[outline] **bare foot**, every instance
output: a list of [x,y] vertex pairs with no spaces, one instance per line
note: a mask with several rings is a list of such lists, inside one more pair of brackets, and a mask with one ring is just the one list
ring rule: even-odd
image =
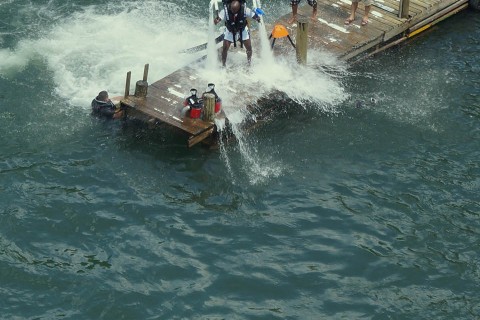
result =
[[312,14],[311,19],[312,21],[316,21],[317,19],[317,14]]
[[292,23],[296,22],[296,16],[292,16],[287,22],[289,23],[287,24],[294,24]]
[[350,25],[355,19],[356,18],[351,16],[345,20],[344,24],[346,25]]

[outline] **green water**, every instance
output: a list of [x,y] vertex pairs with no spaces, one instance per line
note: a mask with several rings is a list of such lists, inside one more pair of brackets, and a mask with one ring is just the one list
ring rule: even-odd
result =
[[[270,102],[279,106],[262,126],[243,134],[240,143],[231,143],[218,150],[185,147],[185,137],[164,128],[149,130],[133,123],[107,122],[90,117],[89,102],[101,88],[121,94],[126,70],[139,71],[151,55],[153,80],[190,58],[177,57],[162,45],[175,38],[179,47],[200,43],[207,24],[203,2],[132,1],[119,4],[115,1],[10,1],[0,3],[0,319],[478,319],[480,315],[479,275],[480,99],[480,14],[468,11],[446,20],[424,36],[355,67],[338,66],[338,72],[315,74],[318,79],[304,86],[312,101],[279,98]],[[126,34],[135,43],[135,36],[154,40],[141,50],[126,47],[117,50]],[[263,7],[277,15],[290,12],[287,3],[276,1]],[[178,19],[183,37],[168,32],[168,19]],[[198,18],[198,31],[188,28]],[[120,18],[128,28],[118,25]]]

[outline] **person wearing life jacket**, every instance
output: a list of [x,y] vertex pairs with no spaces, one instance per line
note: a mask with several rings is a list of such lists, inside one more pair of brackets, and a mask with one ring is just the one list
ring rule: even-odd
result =
[[214,19],[214,23],[217,24],[223,20],[225,21],[226,31],[225,29],[223,44],[221,57],[223,67],[226,64],[227,54],[231,44],[233,43],[236,48],[236,40],[240,41],[240,45],[246,49],[247,59],[248,65],[251,62],[252,50],[250,35],[247,23],[247,18],[251,18],[260,23],[260,18],[256,13],[256,12],[247,7],[243,1],[233,0],[234,1],[225,1],[223,10],[219,12],[218,16]]
[[93,99],[91,103],[92,111],[92,115],[104,117],[110,119],[119,118],[121,111],[117,111],[115,105],[109,98],[107,91],[101,91],[96,98]]

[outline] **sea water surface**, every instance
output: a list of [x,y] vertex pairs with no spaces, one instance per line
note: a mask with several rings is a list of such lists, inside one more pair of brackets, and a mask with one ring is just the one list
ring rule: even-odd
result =
[[[0,319],[480,319],[480,306],[480,13],[468,10],[446,20],[407,44],[351,67],[322,52],[309,52],[309,65],[299,72],[289,57],[268,64],[256,46],[251,72],[244,71],[242,52],[229,54],[232,67],[211,74],[225,100],[225,113],[240,124],[247,117],[230,93],[222,90],[222,81],[238,80],[240,86],[253,86],[257,95],[277,90],[287,93],[269,101],[278,107],[263,124],[248,132],[237,131],[239,139],[214,151],[197,146],[188,150],[184,137],[166,128],[149,129],[137,124],[101,120],[90,117],[90,102],[100,90],[108,90],[112,96],[123,94],[126,72],[132,70],[132,80],[141,79],[144,63],[150,63],[149,79],[154,81],[199,58],[179,51],[207,41],[209,27],[206,1],[4,0],[0,4]],[[287,1],[263,1],[269,21],[290,11]]]

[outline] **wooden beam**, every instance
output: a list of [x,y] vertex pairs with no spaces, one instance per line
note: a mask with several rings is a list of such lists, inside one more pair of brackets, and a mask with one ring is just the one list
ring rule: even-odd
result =
[[188,147],[191,147],[209,137],[213,132],[215,128],[213,125],[211,128],[197,135],[193,136],[191,136],[188,140]]

